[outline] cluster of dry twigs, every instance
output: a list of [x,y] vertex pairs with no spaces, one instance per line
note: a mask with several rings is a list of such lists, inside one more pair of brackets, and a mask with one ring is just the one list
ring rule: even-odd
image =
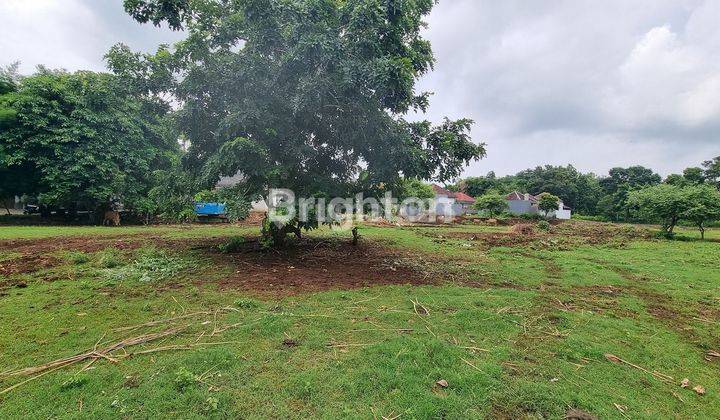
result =
[[[7,393],[25,384],[55,371],[81,363],[85,363],[78,373],[89,369],[96,361],[101,359],[116,363],[131,357],[164,351],[185,350],[201,347],[234,343],[226,341],[199,341],[204,337],[214,337],[232,328],[239,327],[242,323],[219,325],[217,319],[219,314],[237,310],[233,308],[221,308],[214,311],[203,311],[183,314],[175,317],[152,321],[142,324],[114,329],[113,332],[126,333],[142,329],[172,324],[172,326],[159,331],[141,334],[120,339],[105,340],[106,334],[101,337],[91,349],[79,353],[73,356],[62,358],[39,365],[0,373],[0,379],[19,377],[30,377],[5,389],[0,390],[0,395]],[[182,344],[172,344],[140,349],[133,351],[129,349],[145,344],[182,334],[198,323],[186,321],[194,318],[213,315],[215,320],[202,322],[201,325],[212,325],[212,330],[202,330],[193,342]],[[178,325],[181,320],[185,322]]]

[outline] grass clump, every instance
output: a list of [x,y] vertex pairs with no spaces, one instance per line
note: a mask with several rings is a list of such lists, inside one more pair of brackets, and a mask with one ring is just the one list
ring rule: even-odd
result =
[[246,242],[245,238],[241,236],[233,236],[226,242],[217,246],[221,253],[232,253],[240,251]]
[[187,389],[201,382],[201,378],[196,375],[184,367],[180,367],[175,373],[174,386],[178,391],[183,392]]
[[72,252],[68,252],[67,257],[73,264],[77,265],[81,265],[89,262],[91,260],[90,259],[89,255],[83,252],[77,251],[70,251]]
[[123,261],[117,250],[109,248],[100,252],[97,262],[98,266],[102,268],[108,269],[112,269],[123,265]]
[[260,307],[260,303],[258,301],[251,299],[239,299],[234,302],[234,303],[238,308],[245,309],[254,309]]

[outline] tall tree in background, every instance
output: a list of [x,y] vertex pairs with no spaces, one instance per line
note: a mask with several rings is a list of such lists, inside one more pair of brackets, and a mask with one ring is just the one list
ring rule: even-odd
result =
[[711,160],[706,161],[703,163],[704,173],[704,179],[713,184],[718,188],[720,188],[720,155]]
[[490,171],[484,176],[474,177],[470,177],[460,181],[457,185],[457,189],[472,197],[479,197],[486,194],[490,190],[499,190],[500,184],[494,172]]
[[43,204],[72,207],[76,204],[83,204],[90,208],[107,203],[113,198],[118,198],[131,208],[134,201],[146,195],[152,170],[161,166],[169,154],[177,153],[178,148],[175,140],[167,134],[164,119],[168,108],[159,102],[133,97],[113,75],[89,72],[68,73],[40,68],[37,74],[22,79],[15,89],[0,96],[0,112],[5,115],[0,132],[0,149],[2,156],[0,170],[13,175],[4,179],[0,190],[11,188],[16,193],[39,195]]
[[609,176],[600,179],[599,183],[605,194],[598,203],[598,212],[611,220],[616,221],[628,220],[631,216],[628,212],[627,201],[628,194],[632,191],[646,187],[660,184],[662,179],[660,176],[651,169],[640,166],[635,166],[627,168],[614,168],[609,171]]
[[563,202],[576,211],[583,214],[594,214],[596,205],[602,192],[594,174],[582,174],[571,165],[565,167],[547,165],[542,167],[538,167],[519,172],[515,177],[515,182],[523,191],[535,194],[546,192],[562,198]]
[[[156,93],[170,93],[182,106],[177,119],[190,143],[186,165],[210,187],[222,176],[242,173],[248,194],[262,194],[272,187],[293,189],[298,196],[311,196],[320,192],[331,195],[346,194],[350,182],[362,174],[365,182],[391,184],[402,177],[444,181],[458,177],[466,164],[485,155],[484,146],[471,143],[468,133],[472,122],[466,119],[447,120],[435,127],[429,121],[409,122],[400,116],[410,110],[426,110],[429,94],[415,92],[416,80],[431,69],[434,61],[430,44],[420,36],[424,17],[432,10],[434,0],[363,0],[345,1],[323,0],[243,0],[228,2],[213,1],[125,0],[126,10],[140,22],[169,23],[172,28],[183,27],[189,36],[171,52],[165,47],[153,56],[135,54],[119,44],[107,56],[112,69],[131,84]],[[273,233],[273,239],[281,241],[285,234],[313,226],[295,220]]]

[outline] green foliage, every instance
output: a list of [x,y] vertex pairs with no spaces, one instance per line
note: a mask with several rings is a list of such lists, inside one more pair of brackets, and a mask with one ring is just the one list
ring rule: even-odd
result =
[[556,196],[549,193],[543,193],[538,196],[538,210],[545,212],[546,217],[552,212],[558,210],[559,206],[560,199]]
[[705,236],[705,226],[710,222],[720,220],[720,191],[713,187],[708,185],[696,185],[685,189],[685,193],[687,197],[687,207],[683,212],[681,217],[693,223],[700,231],[702,240]]
[[503,191],[499,181],[493,171],[489,171],[486,176],[474,177],[470,177],[460,181],[457,185],[456,189],[465,193],[472,197],[479,197],[486,194],[489,190],[498,190]]
[[662,184],[630,192],[627,199],[627,206],[631,213],[640,220],[657,221],[662,224],[664,233],[672,234],[674,229],[681,217],[684,211],[689,208],[690,204],[688,195],[683,187],[666,184]]
[[113,280],[124,281],[157,282],[170,278],[189,267],[188,261],[179,257],[172,256],[165,252],[154,248],[142,249],[130,264],[107,270],[107,277]]
[[240,236],[235,236],[230,238],[227,242],[218,245],[218,249],[223,253],[233,253],[242,250],[246,243],[245,237]]
[[403,179],[399,181],[394,193],[394,196],[400,201],[410,198],[429,199],[434,198],[435,194],[432,186],[425,183],[420,180],[413,178],[408,179]]
[[495,217],[503,212],[508,209],[508,204],[505,196],[500,194],[494,193],[489,193],[478,198],[473,206],[478,210],[487,212],[490,217]]
[[27,194],[39,195],[44,204],[67,206],[82,204],[91,209],[117,198],[128,208],[148,193],[151,170],[165,165],[169,154],[177,153],[177,143],[168,134],[165,123],[166,106],[149,99],[132,96],[113,75],[83,71],[74,73],[41,69],[37,74],[22,79],[16,91],[0,97],[0,109],[11,109],[15,117],[0,133],[0,146],[4,152],[2,166],[26,182],[21,186]]
[[182,23],[186,13],[188,13],[189,4],[189,0],[125,0],[124,3],[125,10],[137,21],[143,23],[151,22],[158,27],[165,20],[170,27],[175,30],[182,29]]
[[520,172],[513,178],[519,190],[535,194],[546,192],[561,198],[565,203],[575,211],[586,214],[593,214],[596,210],[596,204],[602,194],[599,182],[593,174],[582,174],[571,165],[565,167],[546,165],[546,166]]
[[226,217],[232,222],[245,219],[248,215],[251,208],[251,201],[243,184],[239,184],[235,186],[219,188],[211,190],[204,190],[195,195],[195,202],[206,202],[221,203],[225,204]]
[[79,265],[87,263],[90,261],[90,257],[87,253],[79,251],[70,251],[72,252],[68,252],[67,256],[74,264]]
[[177,390],[181,392],[185,391],[189,388],[197,385],[201,382],[201,378],[183,366],[182,365],[175,373],[174,385]]
[[196,189],[195,184],[190,174],[182,169],[178,162],[168,170],[158,170],[153,172],[153,187],[149,190],[148,197],[151,203],[149,206],[160,218],[171,221],[180,222],[186,222],[194,219],[195,217],[193,193]]
[[112,269],[120,266],[124,263],[122,257],[119,252],[113,249],[106,249],[101,252],[97,261],[98,266],[102,268],[108,269]]
[[236,306],[242,309],[253,309],[257,308],[261,306],[261,303],[253,299],[239,299],[234,302],[235,307]]
[[704,179],[713,184],[718,188],[720,188],[720,155],[711,160],[706,161],[703,163],[704,173]]
[[[201,178],[204,188],[211,188],[220,177],[243,174],[248,195],[266,194],[268,188],[289,188],[300,198],[320,194],[346,197],[361,172],[367,173],[367,183],[393,185],[400,177],[445,181],[458,177],[467,163],[485,156],[484,145],[473,144],[469,136],[472,120],[447,120],[436,126],[427,121],[410,122],[400,117],[409,110],[427,108],[429,94],[415,91],[416,81],[430,70],[434,60],[430,46],[420,33],[435,2],[428,0],[378,2],[374,0],[342,1],[292,0],[285,1],[199,2],[126,0],[125,7],[139,22],[169,23],[171,27],[184,27],[189,38],[177,44],[171,53],[164,47],[154,56],[135,54],[118,45],[107,56],[110,68],[130,85],[154,93],[170,93],[184,105],[177,113],[177,121],[189,141],[187,167]],[[292,222],[290,227],[276,229],[278,234],[313,227]]]
[[551,226],[549,222],[545,220],[540,220],[536,225],[536,227],[538,230],[547,232],[548,231],[551,229]]

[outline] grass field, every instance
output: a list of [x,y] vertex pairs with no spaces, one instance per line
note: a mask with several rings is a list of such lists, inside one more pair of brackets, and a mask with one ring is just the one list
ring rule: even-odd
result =
[[[349,233],[320,229],[289,251],[263,253],[255,250],[256,227],[225,226],[100,228],[96,227],[0,227],[0,418],[398,418],[562,418],[570,414],[611,418],[720,418],[720,294],[720,230],[711,230],[703,242],[693,230],[681,230],[676,241],[657,239],[650,228],[571,221],[546,231],[518,233],[505,226],[459,225],[436,227],[362,227],[359,247],[349,245]],[[218,248],[240,234],[247,240],[225,254]],[[47,363],[87,352],[77,361]],[[692,390],[700,384],[705,395]]]

